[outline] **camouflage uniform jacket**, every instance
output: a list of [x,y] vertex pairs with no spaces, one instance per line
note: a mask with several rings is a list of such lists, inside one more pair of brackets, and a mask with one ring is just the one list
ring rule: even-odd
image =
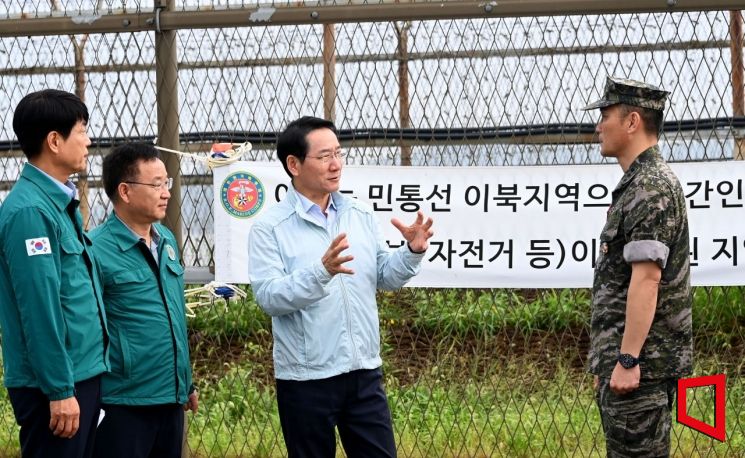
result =
[[594,274],[591,327],[590,372],[601,377],[610,377],[617,361],[625,326],[626,304],[633,262],[654,261],[662,268],[655,315],[647,338],[640,353],[641,379],[677,378],[692,373],[692,339],[690,271],[689,258],[689,233],[685,198],[679,181],[661,156],[658,147],[654,146],[640,154],[626,172],[614,191],[606,222],[600,237],[600,250]]

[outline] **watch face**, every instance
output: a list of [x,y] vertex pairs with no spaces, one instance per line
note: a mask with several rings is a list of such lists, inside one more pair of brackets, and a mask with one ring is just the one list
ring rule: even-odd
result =
[[628,369],[632,368],[638,364],[639,360],[631,355],[629,354],[621,354],[618,358],[619,363],[625,368]]

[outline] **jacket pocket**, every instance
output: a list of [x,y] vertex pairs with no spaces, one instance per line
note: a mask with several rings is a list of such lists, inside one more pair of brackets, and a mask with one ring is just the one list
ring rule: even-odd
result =
[[119,332],[119,340],[122,359],[122,374],[123,378],[128,379],[131,373],[131,354],[129,344],[127,339],[126,334]]
[[618,256],[620,250],[621,254],[625,244],[624,235],[621,228],[622,221],[620,213],[613,212],[608,215],[608,219],[600,235],[599,240],[600,243],[598,256],[596,262],[597,267],[601,268],[605,265],[609,258]]
[[140,300],[158,294],[157,283],[151,270],[147,268],[141,269],[122,270],[106,277],[104,282],[103,297],[105,307],[110,319],[121,317],[127,320],[132,316],[137,316],[141,313],[147,313],[147,301]]
[[146,281],[151,273],[150,269],[149,268],[143,269],[127,270],[116,273],[112,275],[112,283],[118,285],[130,283],[140,283]]
[[182,276],[184,273],[184,268],[181,264],[174,262],[168,262],[167,266],[171,273],[172,273],[177,276]]
[[354,353],[351,319],[348,317],[349,309],[339,302],[327,301],[321,301],[302,311],[302,336],[304,344],[307,366],[312,369],[319,370],[342,367],[348,365]]
[[75,237],[70,236],[65,238],[60,241],[61,250],[68,255],[80,255],[83,251],[83,246],[81,242]]

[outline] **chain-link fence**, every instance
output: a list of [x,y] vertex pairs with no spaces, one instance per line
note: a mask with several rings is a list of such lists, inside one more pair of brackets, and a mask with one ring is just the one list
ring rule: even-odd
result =
[[[100,223],[111,209],[100,183],[100,159],[112,145],[134,137],[189,152],[204,152],[213,141],[252,141],[251,160],[274,161],[273,142],[285,123],[305,113],[335,119],[350,164],[439,166],[577,164],[602,162],[593,135],[596,114],[578,109],[601,94],[606,74],[657,83],[672,93],[660,147],[670,161],[718,161],[742,158],[744,145],[742,13],[727,11],[738,2],[612,2],[608,1],[548,2],[325,2],[257,4],[239,1],[141,2],[137,0],[6,1],[0,11],[0,203],[17,178],[24,159],[13,139],[12,112],[22,95],[50,86],[78,93],[91,109],[89,132],[93,140],[88,172],[77,177],[90,228]],[[379,295],[385,377],[400,456],[602,456],[603,438],[590,380],[584,372],[588,344],[589,292],[585,290],[466,290],[408,289]],[[188,447],[193,456],[282,456],[284,451],[274,395],[269,320],[250,300],[199,310],[189,330],[196,378],[202,393],[201,413],[190,419]],[[728,373],[727,442],[721,443],[676,424],[673,432],[673,456],[745,456],[745,368],[745,290],[741,287],[695,289],[696,374]],[[168,155],[169,171],[179,176],[167,222],[181,233],[184,260],[194,278],[207,276],[213,261],[212,174],[201,162]],[[0,396],[0,454],[17,455],[17,429],[4,391]],[[711,425],[714,417],[712,394],[698,389],[688,410]]]

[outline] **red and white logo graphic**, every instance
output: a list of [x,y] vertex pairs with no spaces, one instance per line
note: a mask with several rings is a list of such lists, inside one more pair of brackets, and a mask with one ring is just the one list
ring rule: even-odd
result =
[[[677,421],[682,424],[722,442],[724,442],[726,437],[725,408],[726,400],[725,396],[726,388],[726,377],[724,373],[715,375],[696,377],[678,380],[678,390]],[[687,389],[692,388],[709,386],[714,384],[715,390],[715,416],[714,425],[710,425],[687,414]]]
[[223,182],[221,188],[221,200],[223,207],[228,214],[237,218],[249,218],[255,215],[263,206],[265,199],[264,185],[255,176],[247,172],[240,171],[229,175]]

